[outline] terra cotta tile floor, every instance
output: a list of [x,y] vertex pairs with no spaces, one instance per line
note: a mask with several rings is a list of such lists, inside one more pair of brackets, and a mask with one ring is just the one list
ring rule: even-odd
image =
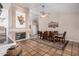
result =
[[65,48],[64,50],[60,50],[55,48],[53,48],[47,45],[39,43],[31,39],[27,40],[25,40],[17,42],[17,44],[21,47],[22,51],[23,52],[19,55],[22,56],[79,56],[79,43],[73,42],[69,42]]

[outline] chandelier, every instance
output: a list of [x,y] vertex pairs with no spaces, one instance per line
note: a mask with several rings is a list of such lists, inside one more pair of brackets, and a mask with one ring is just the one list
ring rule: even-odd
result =
[[41,17],[44,18],[48,16],[48,15],[45,11],[45,5],[42,5],[42,11],[39,13],[41,13]]

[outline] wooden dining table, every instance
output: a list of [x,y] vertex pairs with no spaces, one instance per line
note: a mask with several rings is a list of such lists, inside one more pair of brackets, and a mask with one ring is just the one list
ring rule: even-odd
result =
[[44,39],[52,41],[59,41],[59,38],[63,37],[63,33],[59,33],[58,31],[53,32],[55,31],[41,31],[40,38],[41,36],[43,40]]

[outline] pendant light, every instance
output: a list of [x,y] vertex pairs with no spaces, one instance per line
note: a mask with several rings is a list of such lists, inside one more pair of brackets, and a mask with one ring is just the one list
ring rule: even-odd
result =
[[48,16],[48,15],[45,11],[45,5],[42,5],[42,11],[39,13],[41,13],[41,17],[44,18]]

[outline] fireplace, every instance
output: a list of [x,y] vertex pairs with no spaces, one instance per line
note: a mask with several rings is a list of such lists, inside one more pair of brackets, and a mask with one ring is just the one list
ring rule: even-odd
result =
[[26,32],[18,32],[20,33],[16,33],[15,39],[17,40],[26,39]]

